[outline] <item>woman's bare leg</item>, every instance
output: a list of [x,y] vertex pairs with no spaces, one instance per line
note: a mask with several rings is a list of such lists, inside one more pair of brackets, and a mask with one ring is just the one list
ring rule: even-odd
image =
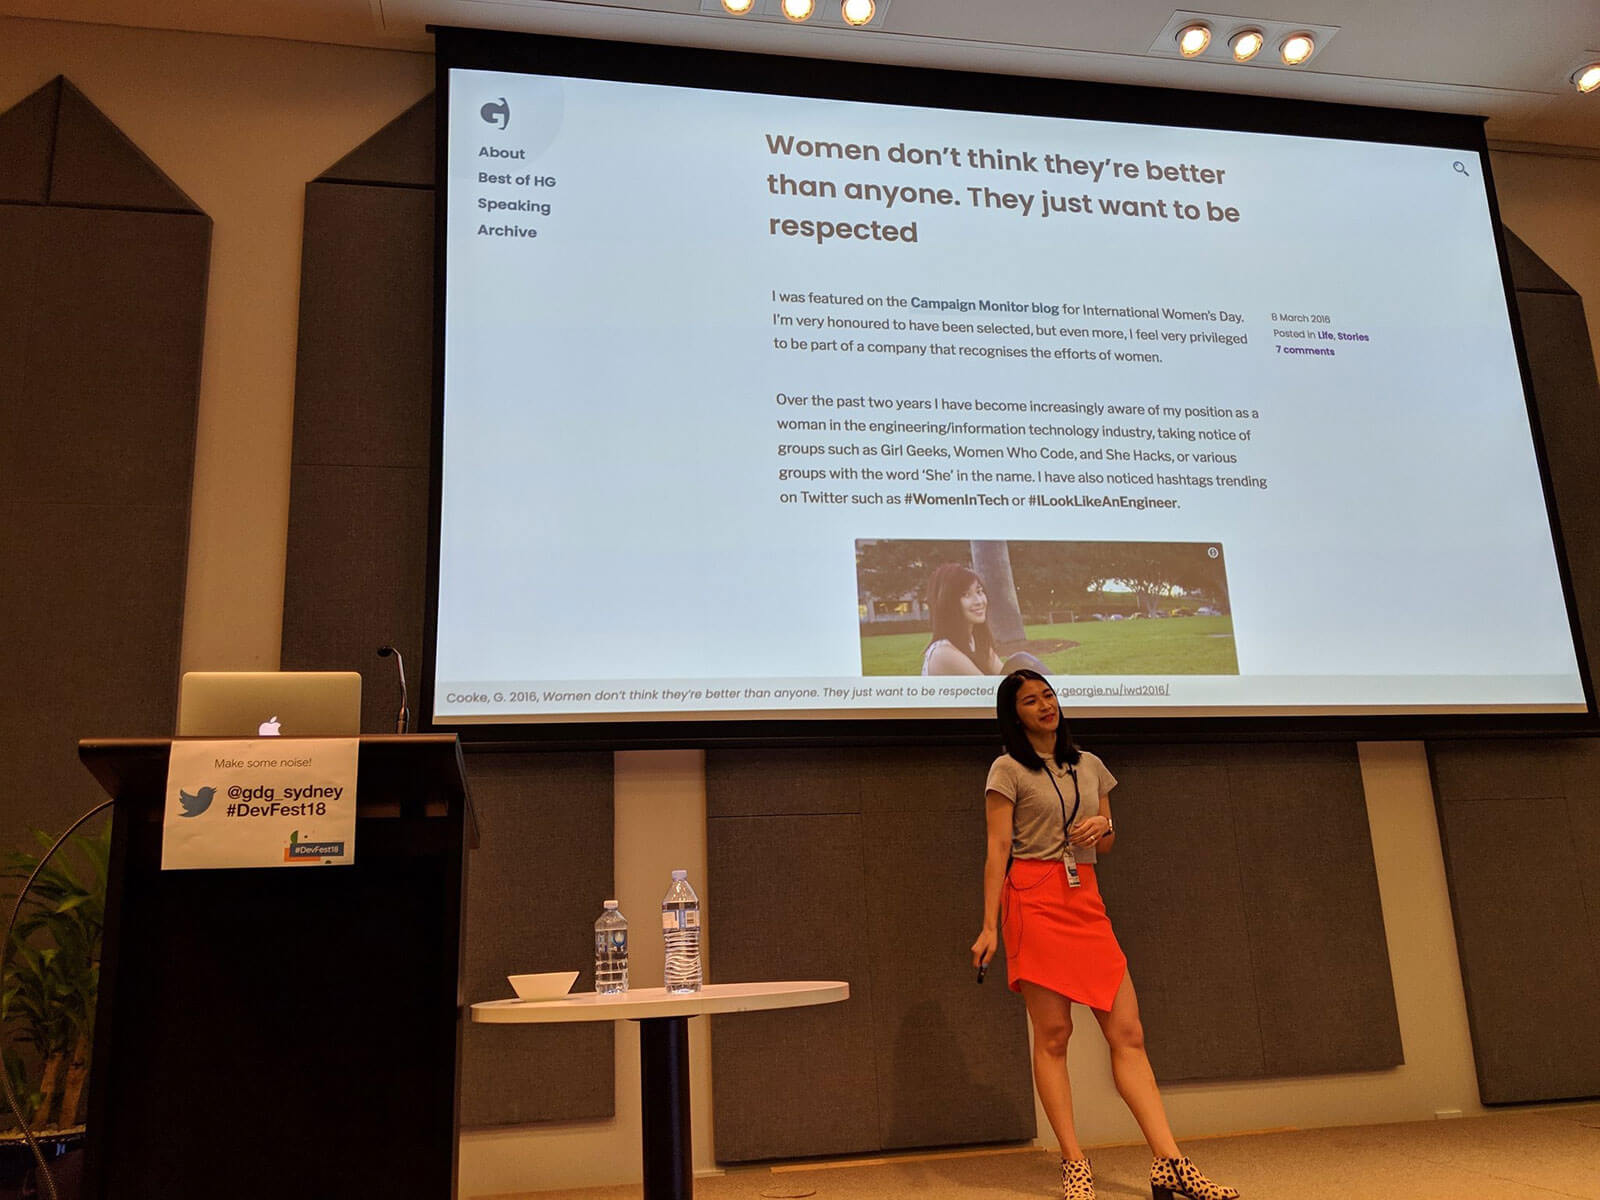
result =
[[1131,977],[1125,976],[1108,1013],[1093,1010],[1110,1047],[1112,1071],[1117,1090],[1137,1122],[1155,1156],[1170,1158],[1179,1156],[1180,1152],[1172,1134],[1156,1082],[1146,1054],[1143,1030]]
[[1050,1124],[1059,1142],[1063,1158],[1075,1159],[1085,1157],[1076,1135],[1066,1056],[1072,1028],[1071,1004],[1057,992],[1023,980],[1020,985],[1033,1031],[1032,1063],[1036,1088]]

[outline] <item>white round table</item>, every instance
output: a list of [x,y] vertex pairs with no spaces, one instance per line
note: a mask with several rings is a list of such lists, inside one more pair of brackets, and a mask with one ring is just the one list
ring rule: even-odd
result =
[[663,988],[635,989],[619,994],[582,993],[545,1001],[499,1000],[472,1004],[471,1019],[481,1023],[546,1023],[633,1020],[640,1022],[643,1200],[691,1200],[693,1189],[686,1023],[689,1016],[781,1009],[839,1002],[849,998],[849,984],[837,980],[707,984],[697,993],[670,994]]

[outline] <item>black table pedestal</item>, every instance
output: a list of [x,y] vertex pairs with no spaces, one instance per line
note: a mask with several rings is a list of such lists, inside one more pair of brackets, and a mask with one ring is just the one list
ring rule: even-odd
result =
[[640,1019],[640,1047],[642,1110],[643,1200],[692,1200],[693,1189],[687,1016]]
[[774,981],[706,985],[695,993],[673,994],[662,988],[639,989],[615,996],[582,993],[551,1001],[494,1000],[474,1003],[471,1010],[474,1022],[522,1024],[631,1020],[640,1026],[641,1102],[644,1200],[693,1200],[688,1022],[690,1016],[752,1012],[839,1002],[849,999],[849,985],[841,981]]

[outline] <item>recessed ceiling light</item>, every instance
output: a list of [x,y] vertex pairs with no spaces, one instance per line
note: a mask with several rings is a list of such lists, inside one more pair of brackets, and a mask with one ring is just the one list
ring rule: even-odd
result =
[[841,16],[846,23],[852,26],[863,26],[869,23],[874,18],[876,8],[874,0],[843,0],[841,7]]
[[1600,62],[1594,62],[1581,67],[1571,75],[1571,80],[1579,92],[1587,94],[1600,89]]
[[1186,26],[1178,32],[1176,40],[1181,54],[1187,58],[1193,58],[1203,53],[1210,43],[1211,32],[1208,26],[1203,23],[1196,22]]
[[794,22],[803,22],[810,18],[814,10],[814,0],[782,0],[781,8],[785,17]]
[[[1232,7],[1224,13],[1182,9],[1172,13],[1155,33],[1146,53],[1153,56],[1216,63],[1232,62],[1253,67],[1277,68],[1284,65],[1300,67],[1323,55],[1340,30],[1337,26],[1279,20],[1250,14],[1247,6],[1244,12]],[[1579,49],[1561,67],[1564,72],[1600,58],[1596,51]],[[889,0],[877,0],[881,23]],[[703,5],[714,5],[717,0],[698,0]],[[1281,64],[1276,57],[1280,51],[1284,55]]]
[[1234,61],[1247,62],[1254,58],[1261,49],[1265,40],[1261,31],[1254,29],[1240,30],[1232,36],[1229,43]]
[[1312,36],[1306,33],[1297,33],[1291,35],[1282,42],[1280,53],[1282,60],[1288,66],[1298,66],[1307,61],[1315,51],[1315,42]]
[[729,13],[736,16],[743,16],[753,8],[754,0],[721,0],[723,8]]

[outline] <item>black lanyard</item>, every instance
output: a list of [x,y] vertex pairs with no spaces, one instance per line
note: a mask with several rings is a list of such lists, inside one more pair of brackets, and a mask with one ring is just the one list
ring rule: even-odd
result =
[[1081,805],[1081,794],[1074,765],[1068,764],[1067,770],[1074,784],[1075,800],[1071,816],[1068,816],[1065,807],[1064,796],[1056,781],[1048,759],[1043,764],[1046,773],[1058,795],[1063,821],[1063,860],[1072,853],[1068,833]]

